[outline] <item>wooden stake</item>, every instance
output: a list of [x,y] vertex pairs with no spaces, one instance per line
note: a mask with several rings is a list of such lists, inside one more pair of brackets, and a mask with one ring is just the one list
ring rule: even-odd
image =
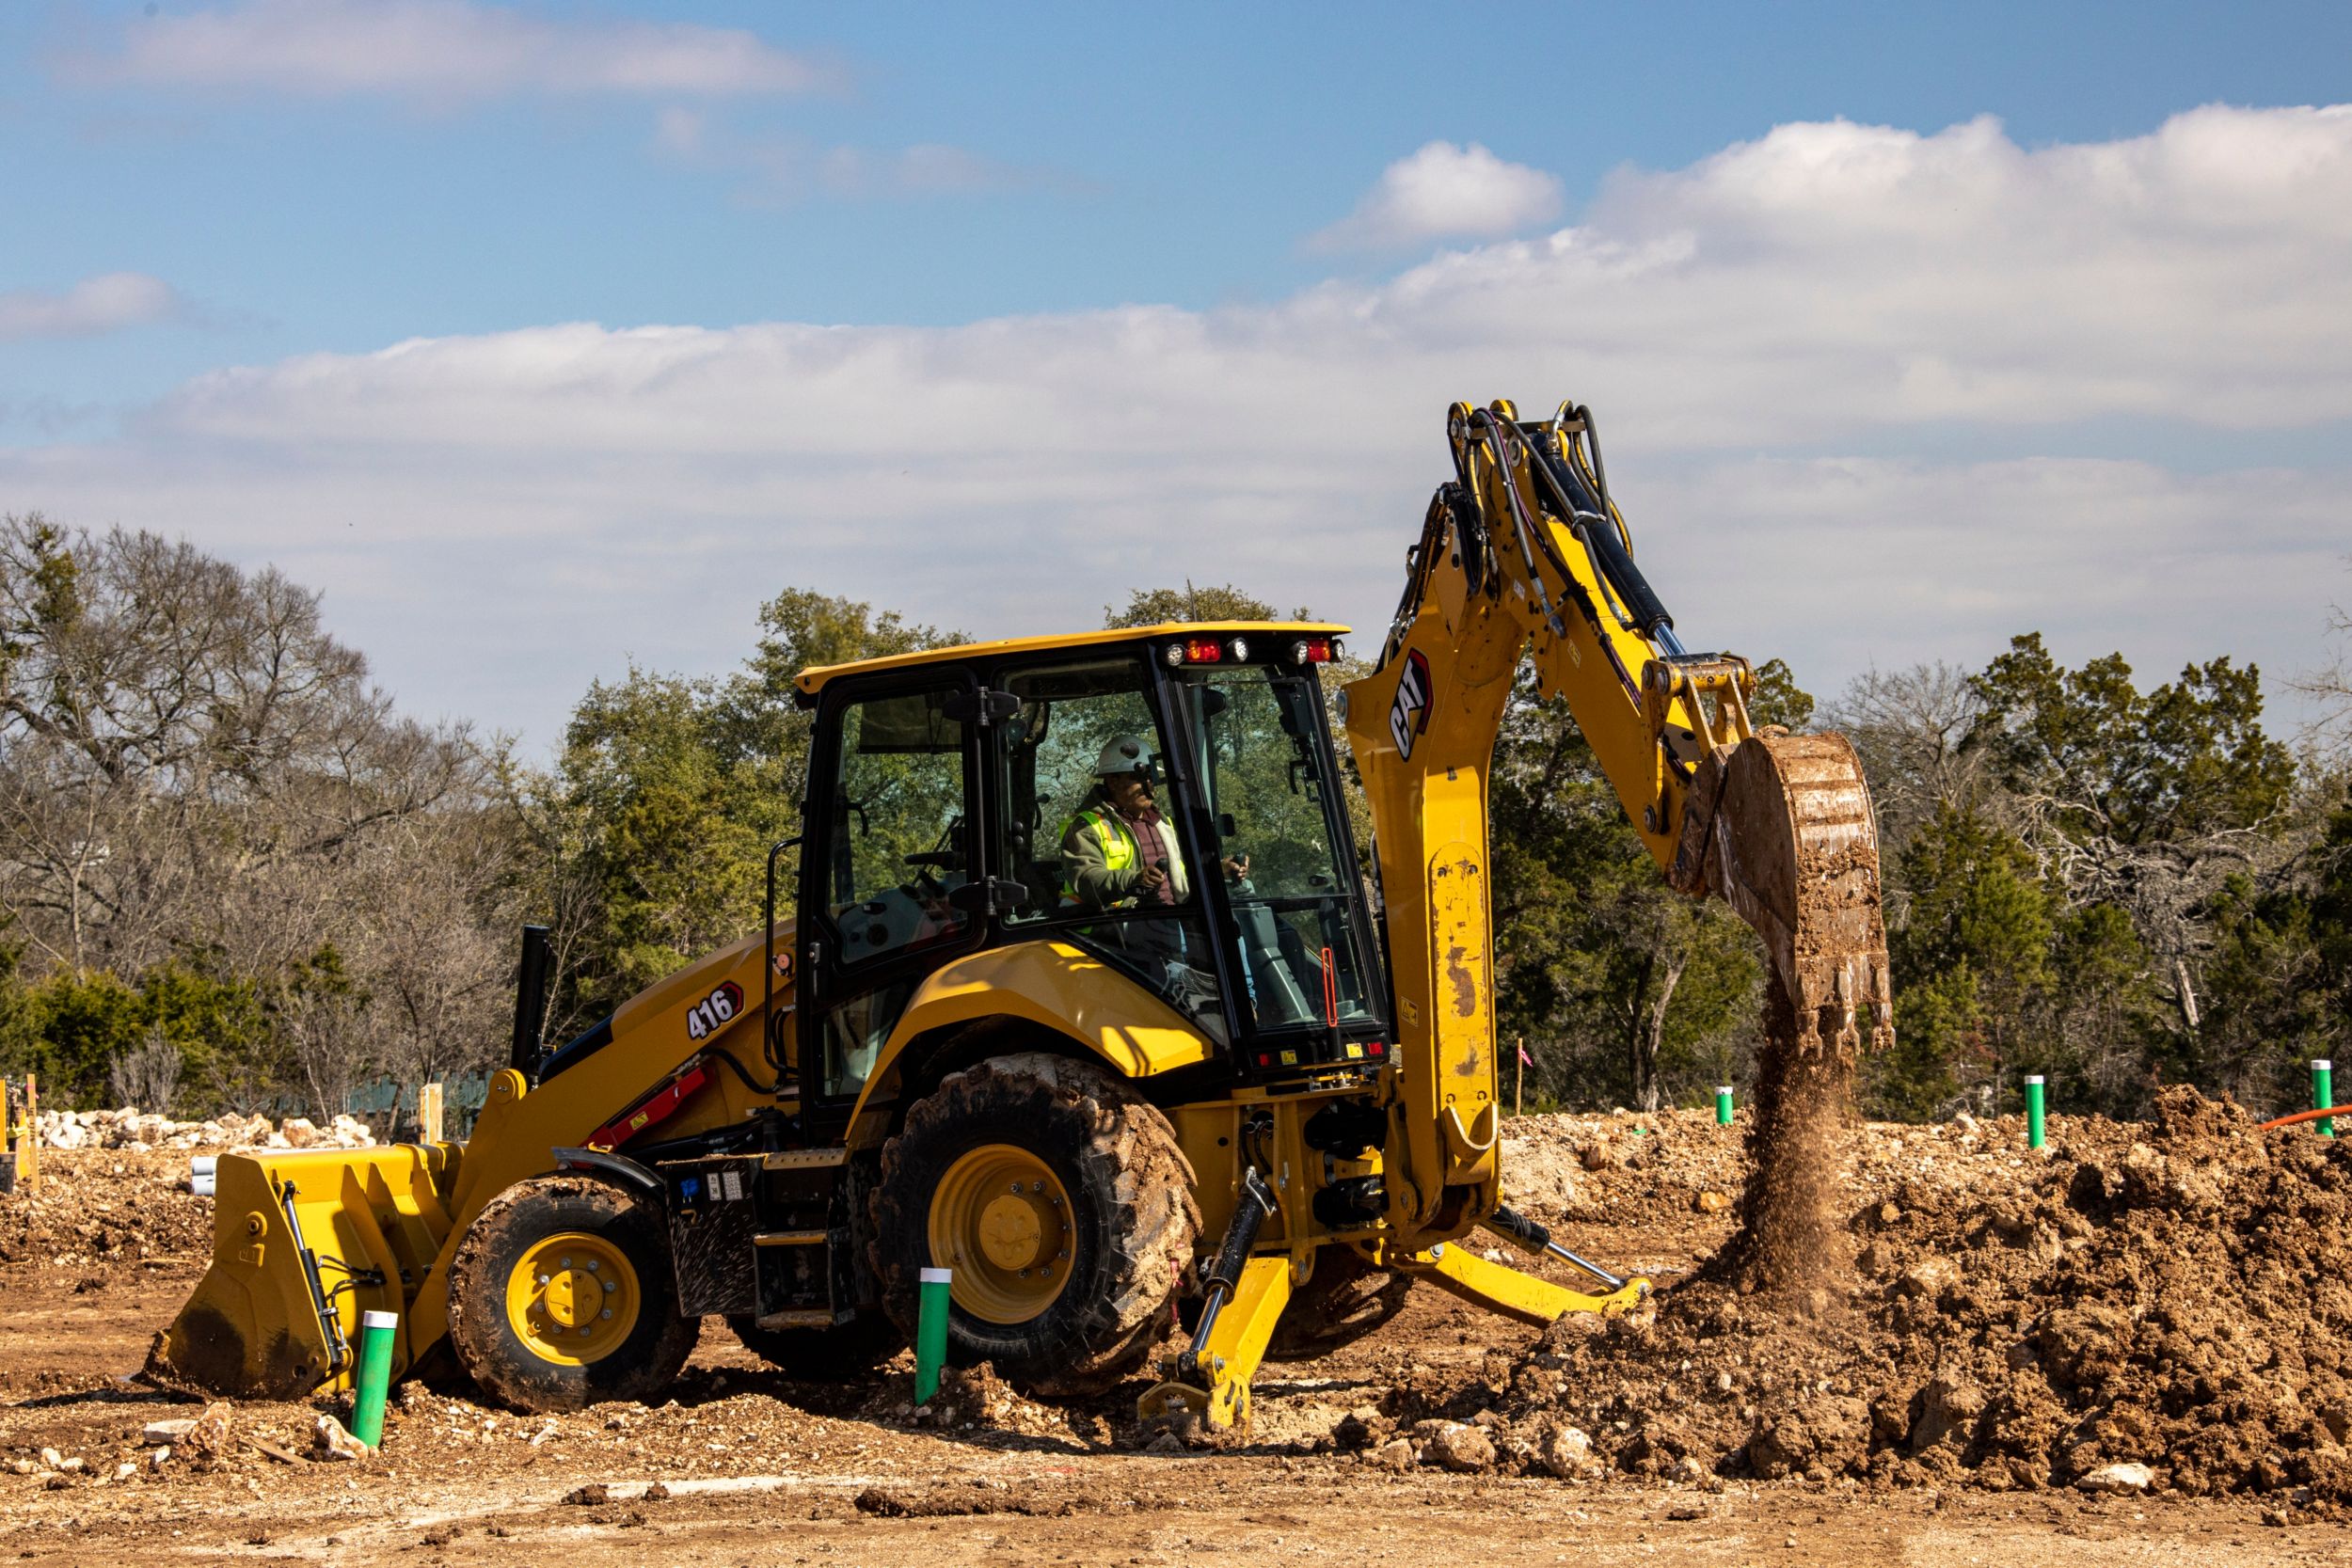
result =
[[443,1085],[437,1082],[421,1085],[418,1109],[421,1141],[428,1145],[440,1143],[443,1137]]
[[17,1176],[19,1191],[38,1193],[40,1186],[40,1166],[37,1125],[38,1097],[36,1076],[29,1071],[24,1081],[24,1117],[19,1136]]
[[1515,1101],[1514,1117],[1523,1114],[1523,1088],[1525,1055],[1523,1045],[1523,1037],[1515,1037]]

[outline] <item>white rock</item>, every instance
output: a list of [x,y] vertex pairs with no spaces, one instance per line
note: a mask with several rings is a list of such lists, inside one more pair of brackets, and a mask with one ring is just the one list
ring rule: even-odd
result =
[[149,1446],[173,1444],[183,1440],[197,1424],[195,1418],[152,1420],[143,1427],[142,1441]]
[[313,1430],[313,1443],[325,1458],[332,1460],[360,1460],[369,1456],[371,1449],[352,1433],[332,1415],[323,1414],[316,1420]]
[[2075,1486],[2084,1491],[2115,1495],[2135,1495],[2144,1493],[2153,1484],[2153,1473],[2150,1466],[2137,1463],[2119,1463],[2101,1466],[2079,1479]]

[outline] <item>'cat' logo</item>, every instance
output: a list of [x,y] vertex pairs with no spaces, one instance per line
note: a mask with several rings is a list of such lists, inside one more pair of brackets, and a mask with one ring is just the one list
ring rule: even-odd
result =
[[1424,657],[1418,650],[1408,650],[1405,668],[1400,676],[1390,714],[1391,731],[1401,759],[1408,759],[1416,738],[1426,729],[1431,688],[1430,671]]

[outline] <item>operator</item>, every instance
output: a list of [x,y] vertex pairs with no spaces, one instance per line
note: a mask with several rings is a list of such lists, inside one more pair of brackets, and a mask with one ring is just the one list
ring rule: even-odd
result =
[[[1095,772],[1099,783],[1066,826],[1061,840],[1066,904],[1104,910],[1131,907],[1175,907],[1190,898],[1189,881],[1172,825],[1164,818],[1153,798],[1153,766],[1149,747],[1131,735],[1113,738],[1101,752]],[[1248,874],[1248,858],[1242,854],[1222,860],[1224,874],[1238,881]]]

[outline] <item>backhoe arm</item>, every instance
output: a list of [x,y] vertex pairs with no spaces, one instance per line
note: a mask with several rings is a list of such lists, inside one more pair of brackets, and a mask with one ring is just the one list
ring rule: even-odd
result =
[[1565,404],[1552,420],[1522,422],[1506,401],[1485,409],[1455,404],[1447,422],[1456,478],[1438,489],[1409,559],[1406,587],[1373,673],[1346,688],[1348,732],[1371,805],[1403,1049],[1388,1166],[1389,1220],[1404,1244],[1459,1234],[1496,1209],[1499,1095],[1489,876],[1488,769],[1520,657],[1529,652],[1544,696],[1563,695],[1644,844],[1683,893],[1720,893],[1766,941],[1774,978],[1794,1006],[1802,1048],[1849,1050],[1892,1038],[1874,827],[1859,766],[1842,736],[1757,734],[1747,710],[1755,674],[1742,657],[1686,653],[1663,607],[1633,562],[1624,523],[1610,499],[1590,411]]

